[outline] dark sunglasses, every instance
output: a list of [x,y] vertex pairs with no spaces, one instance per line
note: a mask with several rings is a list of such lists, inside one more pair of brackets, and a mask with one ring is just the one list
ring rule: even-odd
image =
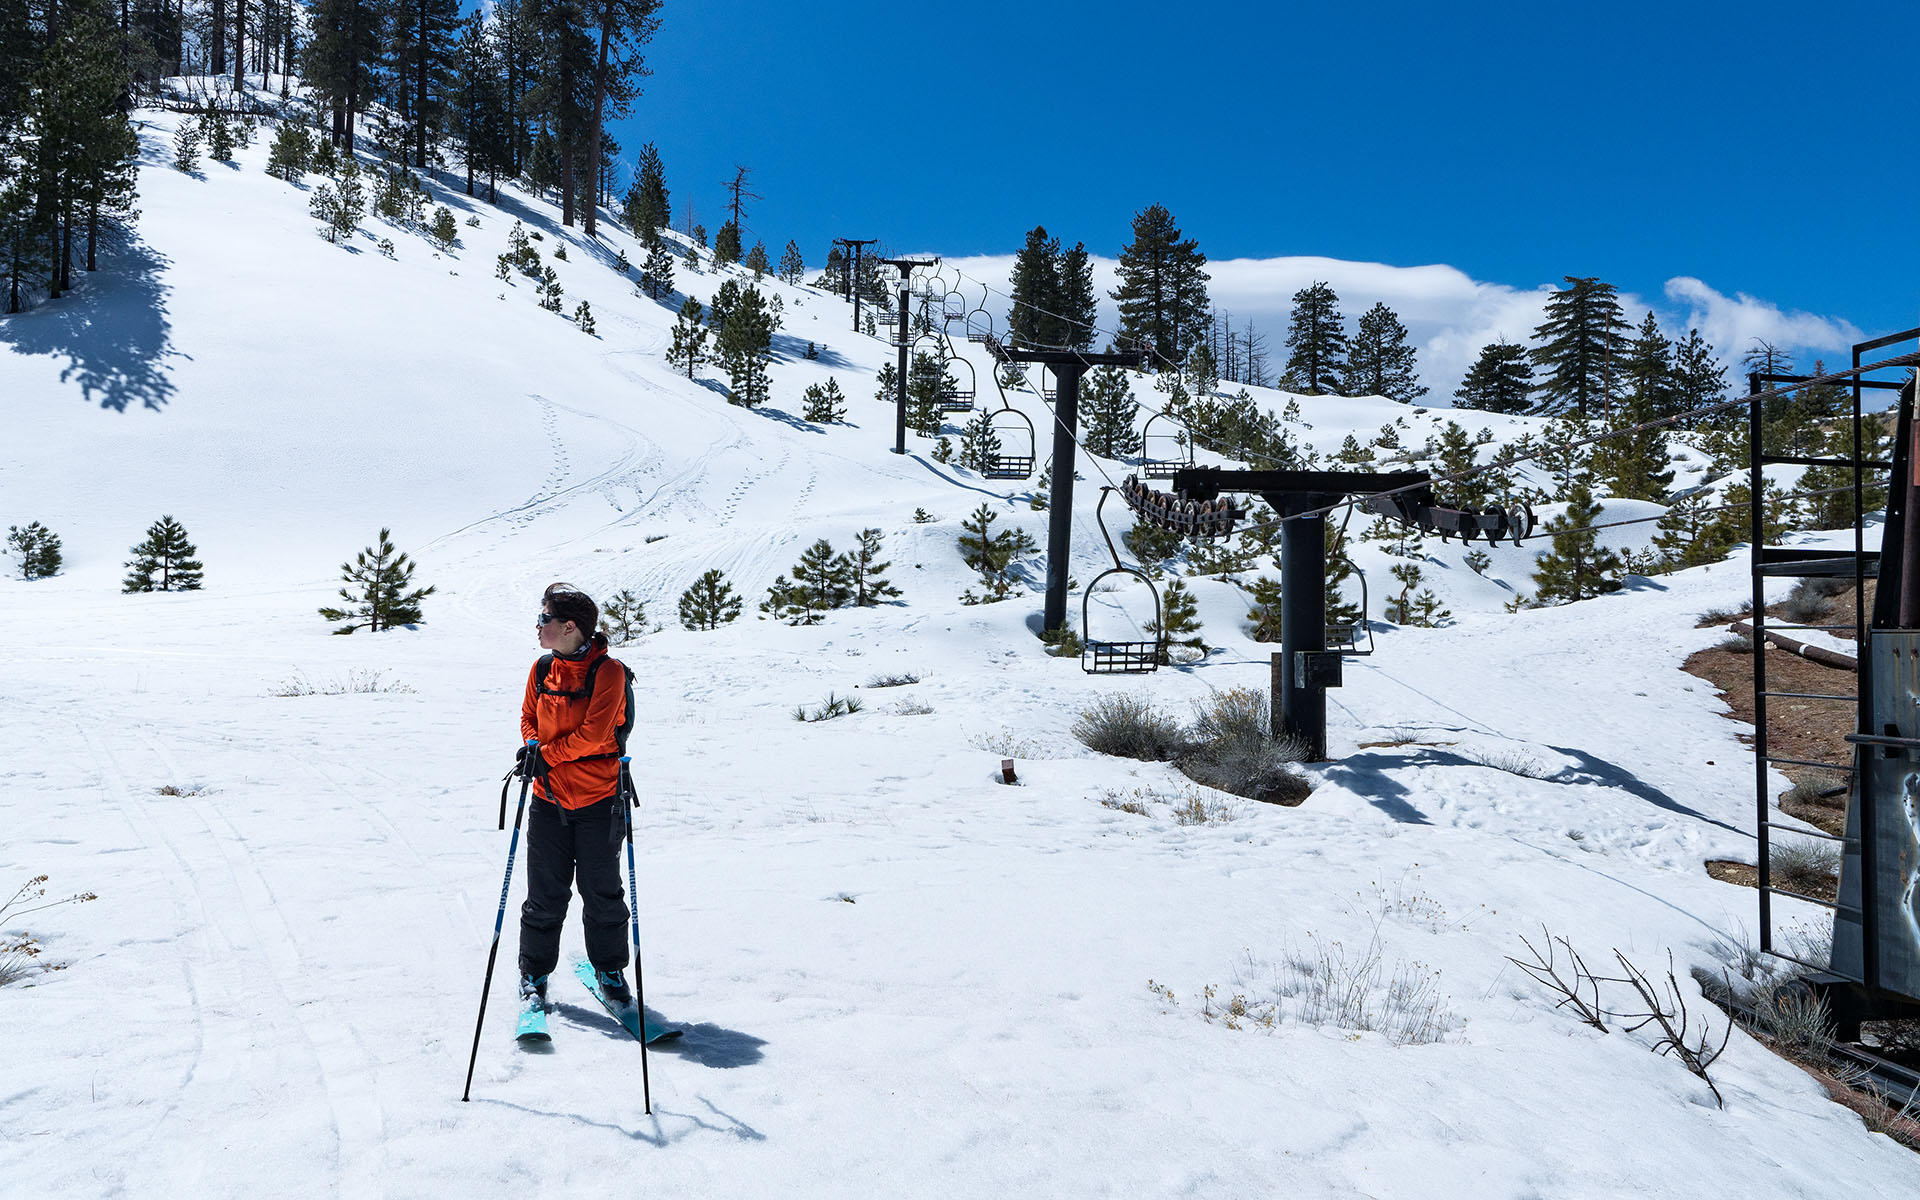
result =
[[543,627],[554,621],[563,619],[553,614],[547,613],[542,613],[537,616],[537,625]]

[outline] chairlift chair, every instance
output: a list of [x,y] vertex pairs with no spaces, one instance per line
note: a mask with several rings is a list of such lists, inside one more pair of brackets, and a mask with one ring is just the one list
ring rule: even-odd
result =
[[988,458],[983,474],[985,478],[1024,480],[1031,476],[1036,462],[1036,432],[1030,417],[1009,405],[988,415],[989,425],[1000,449]]
[[966,317],[966,337],[969,342],[985,344],[996,336],[992,316],[983,308],[972,310]]
[[1141,431],[1141,474],[1148,478],[1170,478],[1179,471],[1192,467],[1194,463],[1191,434],[1184,424],[1169,414],[1161,412],[1151,416]]
[[965,299],[956,289],[946,292],[943,303],[943,322],[950,324],[956,321],[965,321],[967,317],[967,311]]
[[1115,565],[1094,577],[1084,589],[1081,633],[1083,646],[1081,661],[1083,672],[1090,674],[1142,674],[1156,672],[1162,659],[1165,642],[1164,634],[1157,634],[1151,641],[1096,639],[1091,622],[1090,601],[1101,581],[1115,575],[1128,575],[1145,584],[1153,598],[1155,611],[1153,626],[1156,631],[1164,628],[1164,615],[1158,590],[1146,573],[1122,565],[1103,519],[1104,505],[1112,488],[1103,485],[1101,498],[1096,508],[1096,518]]
[[[1370,597],[1365,573],[1349,558],[1347,562],[1355,577],[1359,579],[1362,595],[1359,620],[1354,623],[1326,624],[1326,648],[1347,657],[1371,656],[1375,650],[1370,618]],[[1362,632],[1365,638],[1365,649],[1360,649]]]
[[[949,346],[947,357],[942,360],[942,385],[937,401],[939,410],[944,413],[970,412],[974,408],[977,389],[977,373],[973,365],[968,359],[952,354]],[[957,363],[965,367],[966,378],[965,387],[956,382],[951,385],[946,383],[945,368]]]
[[1041,397],[1044,402],[1051,404],[1057,400],[1057,387],[1052,372],[1046,364],[1041,365],[1040,389]]

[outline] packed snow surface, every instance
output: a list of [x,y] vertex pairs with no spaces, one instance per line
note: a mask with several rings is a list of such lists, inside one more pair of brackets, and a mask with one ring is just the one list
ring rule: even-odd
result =
[[[173,116],[148,113],[139,239],[70,297],[0,323],[0,524],[42,521],[64,538],[64,573],[0,586],[13,637],[0,674],[0,890],[44,872],[51,895],[93,890],[98,900],[7,920],[45,945],[44,968],[1,990],[0,1181],[44,1197],[513,1195],[848,1196],[1752,1197],[1913,1194],[1920,1163],[1738,1031],[1712,1072],[1726,1105],[1642,1033],[1584,1027],[1505,959],[1550,931],[1606,965],[1616,949],[1658,977],[1672,964],[1696,1018],[1720,1026],[1687,973],[1754,939],[1754,894],[1709,879],[1704,860],[1753,856],[1752,762],[1714,689],[1677,668],[1723,632],[1695,622],[1745,594],[1741,561],[1646,581],[1578,606],[1507,614],[1536,545],[1501,549],[1483,579],[1437,543],[1427,575],[1456,618],[1435,631],[1386,626],[1329,700],[1330,753],[1304,806],[1278,809],[1195,788],[1170,767],[1092,754],[1069,731],[1096,697],[1137,690],[1179,717],[1215,689],[1265,686],[1269,648],[1245,636],[1246,593],[1221,580],[1194,580],[1211,656],[1137,681],[1090,678],[1034,640],[1043,559],[1028,559],[1014,599],[964,607],[958,522],[980,503],[1045,541],[1029,489],[934,462],[921,438],[899,457],[872,376],[894,354],[824,292],[763,281],[785,304],[769,408],[732,408],[711,366],[692,381],[664,361],[678,299],[647,301],[611,265],[642,250],[610,223],[596,244],[517,190],[492,207],[433,181],[462,224],[451,252],[378,220],[345,247],[320,239],[300,188],[264,175],[265,142],[189,176],[167,166]],[[516,877],[470,1104],[460,1099],[510,838],[495,827],[542,586],[560,578],[604,597],[630,587],[662,628],[615,652],[638,673],[639,885],[647,1006],[686,1037],[649,1055],[653,1115],[643,1114],[640,1050],[561,970],[549,1053],[512,1043]],[[878,527],[903,599],[801,629],[757,617],[758,599],[816,538],[841,548]],[[386,526],[435,590],[416,629],[338,637],[314,610],[334,600],[339,568]],[[203,592],[121,595],[126,551],[163,512],[183,523],[207,567]],[[593,312],[592,338],[492,271],[516,219]],[[1416,445],[1440,418],[1380,400],[1303,399],[1307,442],[1327,452],[1402,415]],[[703,570],[720,567],[748,603],[741,621],[709,633],[679,629],[673,602]],[[1082,462],[1072,570],[1084,582],[1109,563],[1092,514],[1111,463]],[[800,391],[833,376],[850,398],[847,425],[801,421]],[[1351,985],[1375,1019],[1311,1011],[1314,978]],[[1135,620],[1139,590],[1097,596],[1095,619]],[[851,716],[796,722],[831,693],[865,701]],[[680,268],[675,286],[704,300],[719,277]],[[1013,398],[1048,437],[1047,412],[1030,392]],[[1505,439],[1527,422],[1467,413]]]

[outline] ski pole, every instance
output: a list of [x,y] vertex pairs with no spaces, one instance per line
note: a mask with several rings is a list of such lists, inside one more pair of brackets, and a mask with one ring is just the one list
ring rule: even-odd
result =
[[491,978],[495,966],[507,905],[512,871],[529,789],[533,778],[538,751],[538,739],[528,739],[522,759],[522,785],[516,810],[496,924],[485,973],[472,1052],[462,1100],[468,1102],[483,1027]]
[[620,791],[622,795],[622,809],[625,814],[628,867],[628,893],[632,939],[634,948],[635,995],[639,1016],[643,1085],[644,1112],[651,1116],[650,1085],[647,1050],[646,1008],[645,1004],[638,916],[633,810],[637,803],[633,795],[629,756],[620,757]]

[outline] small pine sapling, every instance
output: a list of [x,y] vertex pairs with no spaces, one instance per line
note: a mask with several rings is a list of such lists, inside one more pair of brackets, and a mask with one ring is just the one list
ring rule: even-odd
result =
[[620,247],[617,252],[616,261],[611,265],[615,271],[623,275],[629,274],[630,264],[624,247]]
[[623,589],[607,599],[602,609],[602,626],[612,644],[619,646],[629,644],[646,632],[646,612],[644,603],[629,589]]
[[836,556],[827,539],[818,539],[792,568],[793,579],[790,583],[784,575],[777,578],[761,610],[795,625],[817,624],[828,611],[843,606],[853,597],[845,556]]
[[266,169],[268,174],[291,183],[298,182],[309,167],[313,153],[313,148],[304,127],[298,121],[286,120],[281,122],[271,147]]
[[558,261],[569,261],[566,244],[564,242],[557,245],[553,252],[554,259]]
[[994,532],[992,527],[1000,518],[984,503],[963,521],[962,532],[956,542],[967,565],[980,572],[984,583],[992,588],[998,585],[1002,596],[1009,583],[1006,577],[1011,564],[1020,556],[1035,549],[1035,542],[1025,530],[1017,528]]
[[815,342],[809,340],[804,355],[805,360],[816,361],[819,357],[819,348]]
[[552,266],[548,266],[543,269],[537,289],[542,295],[540,307],[557,315],[563,311],[563,289]]
[[200,153],[201,137],[197,124],[192,121],[183,121],[177,129],[173,140],[174,156],[173,165],[180,171],[191,174],[198,166]]
[[201,118],[202,132],[207,144],[209,157],[216,161],[231,163],[235,146],[233,131],[219,111],[209,107]]
[[440,206],[435,209],[432,224],[429,231],[432,238],[444,252],[450,252],[458,239],[458,226],[455,218],[450,209],[444,206]]
[[7,539],[10,555],[15,558],[22,578],[28,580],[50,577],[58,573],[63,562],[60,537],[38,521],[34,521],[24,528],[10,526]]
[[883,536],[879,528],[866,528],[858,533],[856,549],[841,556],[852,603],[857,607],[876,606],[884,600],[901,595],[900,590],[883,577],[892,563],[879,560]]
[[396,249],[394,243],[388,238],[382,238],[376,245],[378,252],[384,257],[391,259],[396,258]]
[[696,298],[689,296],[683,303],[672,333],[672,340],[668,355],[669,365],[677,367],[683,366],[689,379],[694,378],[696,368],[706,358],[705,349],[708,332],[702,321],[703,306]]
[[1163,666],[1173,663],[1172,647],[1178,645],[1198,653],[1194,657],[1204,657],[1207,651],[1204,640],[1199,636],[1201,625],[1198,615],[1197,603],[1190,589],[1179,579],[1169,583],[1162,597],[1162,621],[1148,621],[1146,627],[1148,632],[1156,634],[1159,643],[1158,660]]
[[1002,447],[988,413],[980,411],[962,429],[959,459],[960,465],[974,471],[984,473],[1001,454]]
[[168,514],[149,527],[144,541],[130,548],[133,558],[125,564],[129,570],[122,589],[124,593],[197,590],[202,587],[202,564],[194,556],[198,550],[188,539],[183,526]]
[[943,464],[949,463],[953,460],[955,451],[952,439],[941,435],[936,442],[931,454],[934,461]]
[[673,258],[664,241],[656,241],[652,246],[642,267],[638,286],[652,299],[657,301],[664,295],[670,293],[673,287]]
[[912,516],[913,523],[924,524],[937,522],[939,518],[921,507],[916,507]]
[[1477,575],[1484,576],[1486,571],[1492,564],[1492,558],[1483,550],[1475,549],[1469,551],[1463,558],[1464,564]]
[[1282,586],[1279,580],[1263,575],[1256,578],[1250,588],[1252,602],[1247,618],[1252,624],[1248,635],[1256,642],[1277,643],[1281,640],[1282,622]]
[[897,368],[892,362],[883,364],[877,376],[875,399],[883,403],[896,403],[899,378]]
[[678,603],[679,618],[684,628],[697,631],[714,629],[739,617],[743,602],[734,592],[720,569],[710,569],[680,595]]
[[595,336],[595,325],[589,303],[583,299],[577,307],[573,317],[574,322],[580,331],[590,336]]
[[397,552],[390,538],[390,529],[380,530],[377,545],[362,550],[353,563],[341,564],[343,583],[339,596],[350,606],[346,608],[321,607],[318,612],[328,622],[347,622],[333,632],[345,635],[364,627],[371,632],[420,623],[423,619],[419,602],[436,591],[436,587],[410,588],[416,565],[403,553]]
[[804,394],[805,408],[802,417],[808,421],[818,423],[836,423],[844,419],[846,413],[845,398],[834,379],[830,377],[825,384],[810,384]]

